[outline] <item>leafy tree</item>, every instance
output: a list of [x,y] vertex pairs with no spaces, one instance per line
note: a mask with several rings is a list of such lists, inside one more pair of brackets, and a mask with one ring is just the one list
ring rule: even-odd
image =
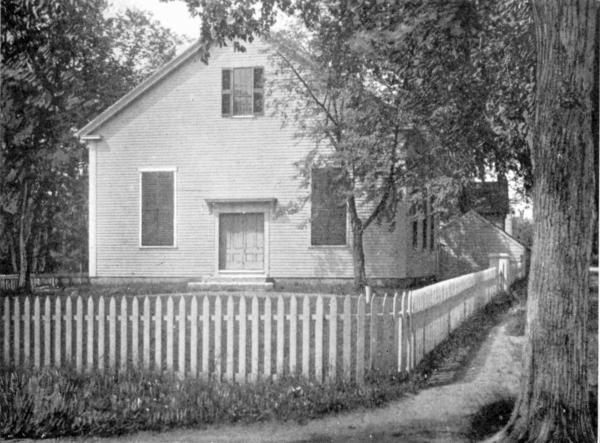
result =
[[535,108],[531,130],[531,145],[534,187],[534,242],[528,289],[527,314],[527,338],[520,394],[509,423],[496,440],[515,442],[595,442],[588,405],[587,340],[590,253],[596,214],[594,200],[596,188],[594,165],[598,153],[594,146],[592,123],[593,103],[599,97],[591,95],[597,80],[598,47],[597,32],[599,9],[595,0],[548,1],[536,0],[532,2],[534,18],[537,54]]
[[[172,57],[179,39],[139,12],[130,12],[111,18],[104,18],[105,1],[72,0],[61,2],[25,2],[8,0],[1,3],[1,18],[2,96],[0,124],[2,135],[0,154],[0,252],[11,258],[3,260],[19,273],[19,287],[28,287],[30,272],[48,269],[51,261],[66,267],[82,268],[67,265],[73,254],[77,263],[84,263],[86,236],[86,201],[85,190],[87,159],[85,149],[74,136],[74,130],[130,89],[154,67]],[[136,37],[143,37],[143,46],[147,51],[140,51]],[[81,245],[73,251],[68,244]]]

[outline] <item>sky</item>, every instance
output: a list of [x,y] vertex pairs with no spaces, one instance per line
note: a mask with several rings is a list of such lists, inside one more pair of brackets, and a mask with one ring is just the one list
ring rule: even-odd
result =
[[[162,2],[158,0],[110,0],[111,8],[118,10],[124,10],[128,8],[133,8],[150,11],[156,19],[164,26],[170,29],[180,35],[186,36],[192,42],[196,40],[199,36],[199,29],[200,25],[199,20],[191,17],[184,2],[179,0],[174,0],[167,2]],[[180,53],[188,44],[181,48],[177,48]]]

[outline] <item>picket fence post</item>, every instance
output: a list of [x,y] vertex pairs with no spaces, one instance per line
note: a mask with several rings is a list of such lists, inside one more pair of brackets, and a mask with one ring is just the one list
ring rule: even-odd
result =
[[297,367],[297,333],[298,327],[297,323],[298,317],[298,312],[297,299],[295,295],[292,295],[290,301],[290,307],[289,350],[290,355],[289,358],[289,369],[291,375],[296,375]]
[[86,352],[87,350],[86,368],[88,372],[92,371],[94,363],[94,323],[94,306],[92,297],[88,297],[87,306],[87,335]]
[[40,297],[35,295],[34,302],[34,316],[33,320],[34,332],[34,368],[40,368],[41,364],[41,316]]
[[283,375],[284,365],[284,331],[285,333],[284,301],[283,296],[280,294],[277,301],[277,315],[276,319],[277,323],[276,342],[276,373],[277,377],[281,377]]
[[263,336],[264,344],[264,365],[263,376],[268,379],[271,375],[271,368],[272,328],[271,329],[272,321],[272,303],[270,297],[266,297],[265,301],[264,314],[264,338]]
[[193,295],[191,300],[190,327],[190,375],[195,378],[198,376],[198,339],[198,303],[197,296]]
[[330,297],[329,310],[329,348],[328,346],[329,359],[328,363],[329,367],[329,380],[335,380],[336,376],[337,352],[337,296],[334,295]]
[[260,320],[259,303],[257,295],[252,296],[251,309],[251,373],[250,377],[251,381],[257,381],[259,370],[259,324]]
[[183,378],[185,375],[185,348],[186,326],[186,306],[185,297],[182,295],[180,295],[179,300],[179,308],[178,325],[179,329],[178,342],[178,372],[180,377]]
[[350,295],[346,295],[344,298],[343,319],[343,353],[342,357],[343,361],[343,375],[345,380],[350,380],[352,367],[351,344],[352,316],[352,300]]
[[234,354],[233,350],[234,340],[233,333],[234,335],[234,307],[233,298],[230,294],[227,299],[226,328],[226,371],[225,376],[226,380],[231,381],[233,380],[234,372]]
[[208,295],[204,295],[203,299],[202,320],[202,328],[202,369],[203,377],[208,378],[210,369],[209,358],[210,332],[210,300]]
[[151,319],[150,314],[150,300],[147,295],[144,299],[144,319],[142,335],[142,342],[144,346],[143,352],[144,368],[146,370],[150,369],[150,323]]
[[173,371],[173,332],[174,326],[173,297],[169,296],[167,299],[166,327],[166,367],[167,371]]
[[323,298],[321,294],[319,294],[316,301],[315,324],[315,377],[318,382],[322,382],[323,378],[323,306]]
[[30,357],[30,348],[31,342],[30,338],[31,318],[31,314],[30,297],[26,295],[24,302],[23,325],[23,337],[24,343],[23,350],[24,364],[29,365],[31,364]]
[[215,328],[214,341],[214,354],[215,374],[218,381],[222,380],[221,379],[222,371],[222,345],[222,304],[221,297],[218,295],[215,299],[215,303],[214,324]]
[[239,305],[239,333],[238,356],[238,381],[244,383],[246,380],[246,369],[247,333],[247,313],[246,296],[241,294]]
[[57,297],[55,300],[55,312],[54,316],[55,324],[55,339],[54,346],[55,344],[54,357],[54,362],[56,367],[60,367],[62,362],[62,354],[61,350],[62,336],[62,327],[61,329],[62,321],[62,314],[61,297]]
[[310,376],[309,372],[310,370],[309,366],[310,360],[310,324],[311,320],[310,307],[310,303],[309,296],[305,294],[303,302],[302,324],[302,375],[308,378]]
[[97,353],[98,363],[97,363],[99,371],[103,372],[105,369],[105,323],[106,319],[105,306],[105,300],[103,296],[100,296],[98,303],[98,340]]
[[356,360],[356,382],[360,384],[364,383],[365,361],[365,314],[366,308],[365,297],[364,293],[359,295],[357,303],[357,317]]

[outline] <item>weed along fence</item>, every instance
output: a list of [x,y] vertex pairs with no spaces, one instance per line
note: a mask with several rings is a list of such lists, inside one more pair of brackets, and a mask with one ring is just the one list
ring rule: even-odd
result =
[[199,293],[146,296],[69,296],[61,295],[11,296],[0,298],[0,308],[3,327],[0,331],[4,362],[8,364],[42,366],[72,366],[79,371],[126,370],[131,367],[174,372],[183,377],[206,377],[242,382],[294,374],[320,381],[342,378],[362,382],[368,370],[408,372],[412,370],[420,360],[464,320],[501,290],[502,279],[496,268],[485,270],[393,296],[364,294],[357,297],[315,294],[287,294]]

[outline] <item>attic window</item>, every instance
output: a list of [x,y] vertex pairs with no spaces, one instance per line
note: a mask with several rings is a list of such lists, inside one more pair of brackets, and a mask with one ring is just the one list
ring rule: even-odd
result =
[[250,67],[246,68],[223,69],[222,74],[222,116],[243,116],[262,115],[264,111],[264,96],[263,92],[264,76],[264,69],[261,67]]

